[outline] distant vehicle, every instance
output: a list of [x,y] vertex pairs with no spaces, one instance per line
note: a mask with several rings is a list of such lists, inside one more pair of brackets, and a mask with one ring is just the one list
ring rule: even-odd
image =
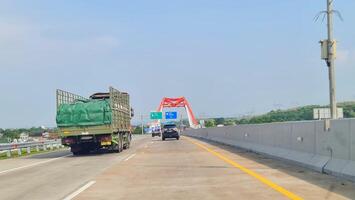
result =
[[176,125],[177,124],[165,124],[163,128],[162,139],[163,140],[165,140],[167,138],[176,138],[178,141],[180,137],[180,134],[178,129]]
[[157,137],[161,137],[162,131],[161,132],[161,127],[159,126],[153,126],[155,127],[151,127],[151,131],[152,137],[159,136]]
[[222,124],[218,124],[217,127],[224,127],[224,125]]
[[129,95],[128,93],[121,92],[111,87],[107,93],[96,93],[87,98],[67,92],[61,90],[57,90],[57,111],[56,120],[59,130],[59,134],[62,140],[63,145],[71,147],[71,151],[75,156],[83,153],[87,153],[93,150],[104,149],[116,152],[120,152],[124,149],[130,147],[131,139],[131,117],[133,117],[133,111],[130,106]]

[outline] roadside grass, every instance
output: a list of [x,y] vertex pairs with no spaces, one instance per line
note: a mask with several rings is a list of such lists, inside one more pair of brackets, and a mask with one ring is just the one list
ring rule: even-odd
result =
[[21,154],[19,157],[17,150],[12,150],[11,153],[11,157],[7,157],[7,152],[4,152],[0,153],[0,160],[16,158],[20,157],[24,157],[32,155],[45,153],[58,151],[61,150],[66,149],[66,147],[62,148],[55,148],[52,150],[49,148],[47,148],[47,150],[40,149],[39,151],[36,151],[36,148],[31,148],[31,152],[29,155],[26,148],[22,149],[21,150]]

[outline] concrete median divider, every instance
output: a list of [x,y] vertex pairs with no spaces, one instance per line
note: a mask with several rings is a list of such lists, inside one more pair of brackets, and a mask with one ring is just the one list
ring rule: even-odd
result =
[[213,141],[241,148],[273,157],[279,159],[290,161],[302,166],[321,172],[355,181],[355,119],[338,119],[340,120],[320,121],[284,122],[278,123],[247,125],[243,125],[220,127],[196,129],[187,129],[183,134],[194,137]]

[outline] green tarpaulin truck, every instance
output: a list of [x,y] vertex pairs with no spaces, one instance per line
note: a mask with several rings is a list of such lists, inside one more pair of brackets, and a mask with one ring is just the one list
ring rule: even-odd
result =
[[100,149],[107,149],[115,152],[119,152],[126,148],[130,148],[131,138],[131,126],[130,122],[133,115],[133,109],[131,109],[130,104],[129,93],[121,92],[110,86],[108,93],[96,93],[87,98],[61,90],[57,90],[56,95],[57,107],[56,120],[60,135],[62,140],[62,144],[71,147],[72,154],[76,155]]

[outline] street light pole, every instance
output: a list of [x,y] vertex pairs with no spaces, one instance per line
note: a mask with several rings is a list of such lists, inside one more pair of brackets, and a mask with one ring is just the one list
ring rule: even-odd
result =
[[335,54],[335,42],[333,39],[333,12],[334,14],[333,7],[333,0],[327,0],[327,19],[328,39],[327,44],[328,56],[327,60],[326,60],[328,68],[329,74],[329,82],[330,102],[331,119],[336,119],[337,117],[337,106],[336,101],[335,74],[334,64]]

